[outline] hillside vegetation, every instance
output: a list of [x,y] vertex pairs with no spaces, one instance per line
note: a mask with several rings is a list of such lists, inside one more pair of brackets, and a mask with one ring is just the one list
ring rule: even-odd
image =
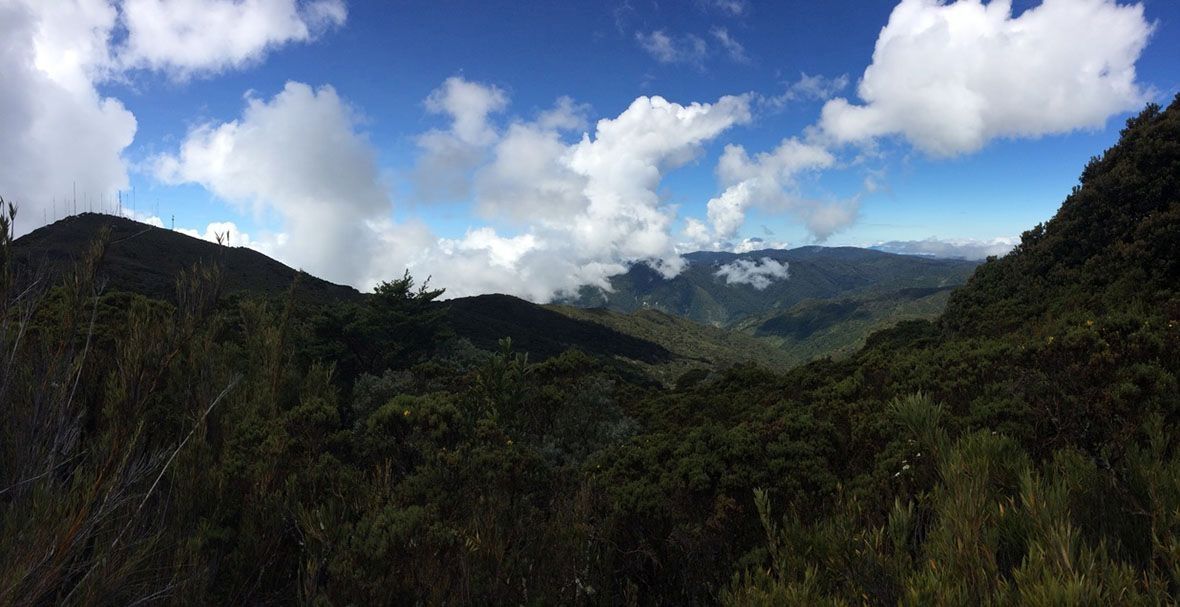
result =
[[[703,324],[726,326],[775,310],[787,310],[807,300],[825,300],[894,292],[911,288],[955,287],[964,284],[978,263],[971,261],[908,256],[850,247],[820,247],[811,246],[787,250],[771,249],[740,254],[721,252],[698,252],[685,255],[686,269],[675,277],[667,280],[646,264],[635,264],[625,273],[611,279],[611,292],[585,287],[577,298],[563,302],[580,307],[603,307],[624,313],[652,309],[687,318]],[[759,263],[764,260],[788,264],[789,278],[771,280],[762,288],[743,282],[731,282],[716,273],[722,268],[739,261]]]
[[903,321],[936,319],[945,308],[954,287],[918,287],[885,293],[871,293],[852,297],[827,300],[806,300],[786,310],[773,310],[741,320],[732,326],[733,330],[749,334],[766,344],[773,345],[795,364],[812,361],[823,357],[842,358],[853,353],[863,346],[867,338],[874,332],[892,327]]
[[[220,296],[228,279],[217,260],[181,271],[169,296],[102,289],[104,255],[119,245],[104,231],[60,280],[39,280],[15,262],[7,215],[0,230],[0,604],[412,604],[1051,605],[1174,604],[1180,600],[1180,241],[1180,98],[1165,110],[1153,105],[1128,122],[1119,144],[1091,162],[1053,220],[1026,233],[1013,254],[982,264],[936,320],[907,321],[868,337],[864,347],[840,360],[825,359],[778,373],[750,364],[686,372],[668,387],[630,360],[673,355],[679,346],[636,339],[631,356],[572,349],[544,358],[521,353],[516,339],[486,343],[521,306],[495,298],[466,312],[436,305],[441,293],[406,276],[383,283],[371,297],[313,305],[297,296]],[[788,336],[818,335],[832,318],[853,312],[809,307],[803,295],[769,328]],[[550,310],[554,348],[584,329],[581,321]],[[462,338],[458,318],[483,328],[476,338]]]
[[[687,269],[668,280],[642,262],[611,280],[611,291],[587,287],[556,310],[667,346],[669,340],[679,341],[679,351],[690,357],[721,361],[759,361],[768,368],[780,369],[827,357],[843,358],[862,346],[872,332],[891,327],[904,320],[934,320],[943,310],[951,289],[963,285],[979,262],[898,255],[869,249],[809,246],[788,250],[769,249],[740,254],[724,252],[698,252],[685,255]],[[790,276],[775,278],[759,285],[731,281],[718,273],[731,264],[784,264]],[[661,313],[745,334],[753,339],[731,336],[718,340],[714,333],[682,324],[670,335],[657,330],[666,323]],[[571,307],[586,308],[595,312],[575,313]],[[687,340],[676,337],[682,333],[697,336]],[[726,355],[720,352],[726,345],[733,347]]]
[[625,334],[658,344],[674,355],[673,359],[665,361],[660,365],[647,365],[647,371],[665,382],[673,381],[690,370],[723,369],[738,364],[756,364],[774,371],[783,371],[803,361],[792,357],[785,351],[764,340],[754,338],[744,333],[705,325],[655,310],[644,310],[626,314],[600,308],[588,309],[559,304],[546,307],[569,317],[606,326]]

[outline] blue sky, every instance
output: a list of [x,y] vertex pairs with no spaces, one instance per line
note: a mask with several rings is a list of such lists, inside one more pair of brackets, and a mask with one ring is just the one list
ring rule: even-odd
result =
[[[444,277],[457,295],[499,289],[543,301],[580,281],[595,285],[625,265],[648,258],[674,274],[669,254],[697,248],[740,248],[752,236],[771,244],[870,244],[933,238],[967,244],[1011,238],[1054,213],[1088,158],[1113,143],[1128,112],[1150,99],[1166,104],[1180,89],[1180,5],[1168,0],[1134,3],[1094,0],[1018,1],[991,22],[1028,33],[1037,57],[1021,55],[1014,42],[955,32],[944,40],[914,33],[928,17],[987,28],[980,2],[870,1],[639,0],[595,2],[256,0],[301,26],[238,32],[244,14],[195,24],[208,29],[178,48],[168,46],[169,15],[140,11],[141,0],[62,0],[75,10],[56,13],[31,0],[0,0],[0,22],[38,42],[30,56],[3,58],[0,67],[70,92],[72,104],[114,100],[135,119],[129,144],[111,143],[116,158],[52,158],[22,173],[55,175],[38,182],[0,173],[0,194],[28,207],[26,229],[54,214],[44,197],[69,197],[66,175],[114,161],[111,175],[85,180],[85,195],[110,199],[121,189],[138,213],[203,234],[227,221],[262,251],[358,287],[406,267]],[[634,165],[601,166],[593,153],[579,174],[592,184],[601,179],[610,205],[632,205],[631,195],[655,197],[640,205],[587,216],[573,200],[567,217],[493,198],[518,192],[521,185],[494,179],[493,158],[506,152],[511,124],[540,124],[538,117],[567,97],[571,128],[555,129],[554,163],[584,136],[601,141],[595,121],[619,118],[639,98],[654,95],[680,106],[710,104],[715,113],[723,96],[741,96],[739,106],[701,135],[636,160],[660,165],[655,184],[625,182]],[[247,131],[306,122],[294,110],[323,108],[323,128],[290,142],[278,134],[246,145]],[[94,33],[97,43],[80,51],[79,76],[42,56],[60,56],[55,30]],[[492,107],[465,139],[443,93],[473,95]],[[1048,111],[1005,106],[1014,91],[1048,107],[1064,93],[1081,108],[1060,122]],[[213,131],[235,141],[230,158],[245,167],[231,175],[215,167]],[[173,13],[228,11],[227,0],[166,0]],[[420,183],[429,166],[445,168],[433,180],[472,181],[452,192],[425,194]],[[917,99],[892,83],[913,74],[949,100]],[[308,182],[316,156],[284,167],[293,146],[319,146],[325,173]],[[875,62],[874,49],[887,25],[911,46]],[[756,160],[792,137],[803,147],[791,161]],[[877,73],[878,100],[863,99],[857,87],[870,65]],[[741,146],[740,167],[724,177],[719,167],[727,146]],[[940,66],[939,43],[981,68]],[[606,222],[591,235],[560,232],[560,224],[596,221]],[[450,155],[432,164],[424,136],[433,132]],[[1108,62],[1113,73],[1087,80],[1080,72],[1095,61]],[[270,166],[269,186],[254,186],[249,167]],[[846,98],[856,116],[835,116],[834,98]],[[93,134],[114,141],[129,131],[125,126]],[[1120,67],[1135,69],[1130,90],[1117,78]],[[380,258],[375,267],[355,268],[355,257]],[[1038,28],[1024,14],[1040,10],[1048,16]],[[947,134],[976,119],[979,132]],[[304,201],[285,182],[319,194]],[[310,235],[340,225],[323,244]],[[726,209],[737,213],[733,230],[720,219]],[[972,93],[962,108],[954,100],[961,89]],[[911,5],[913,20],[902,23],[903,4]],[[332,154],[333,141],[356,154]],[[700,230],[686,232],[690,218],[702,222]],[[308,89],[283,95],[290,82]],[[380,233],[356,232],[362,222]],[[449,79],[472,88],[445,88]],[[1090,64],[1071,59],[1089,52]],[[615,229],[620,216],[632,227]],[[346,246],[369,238],[363,249]],[[252,120],[247,105],[261,108]]]

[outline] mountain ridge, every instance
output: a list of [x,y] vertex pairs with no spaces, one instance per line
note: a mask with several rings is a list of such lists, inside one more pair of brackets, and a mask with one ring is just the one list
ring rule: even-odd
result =
[[296,297],[310,302],[327,300],[356,301],[363,294],[349,286],[336,284],[296,269],[250,248],[220,245],[179,232],[118,216],[94,213],[81,213],[39,228],[15,240],[13,247],[17,270],[31,277],[34,273],[44,272],[54,277],[69,271],[104,228],[110,231],[98,272],[105,277],[109,288],[139,293],[157,299],[174,301],[176,276],[196,263],[218,263],[221,268],[224,294],[253,293],[269,296],[285,295],[297,276]]
[[[704,251],[684,254],[688,266],[675,277],[667,279],[646,264],[635,264],[625,273],[611,278],[611,291],[586,286],[574,297],[568,297],[554,302],[587,308],[602,307],[625,313],[646,309],[656,309],[712,326],[728,327],[777,310],[787,310],[807,300],[821,300],[900,291],[906,288],[950,287],[963,284],[978,265],[977,261],[903,255],[853,247],[806,246],[793,249],[768,249],[743,253]],[[765,259],[787,264],[788,278],[772,280],[761,289],[749,284],[732,283],[718,274],[722,267],[740,260],[755,263]]]
[[[483,349],[496,350],[499,337],[510,337],[516,346],[540,358],[553,357],[571,346],[601,356],[624,358],[652,368],[663,365],[678,370],[693,366],[755,362],[779,370],[831,352],[779,339],[764,340],[766,332],[747,326],[752,318],[770,318],[809,301],[827,301],[822,295],[834,293],[845,299],[882,287],[873,264],[895,264],[905,256],[851,247],[806,246],[793,249],[768,249],[743,253],[699,251],[687,254],[689,279],[680,283],[685,301],[715,301],[718,295],[699,284],[703,281],[719,283],[710,276],[716,267],[738,260],[772,259],[790,264],[809,282],[803,297],[763,298],[764,292],[746,285],[724,285],[719,292],[734,292],[746,297],[745,309],[752,313],[730,320],[743,334],[723,331],[719,322],[703,322],[682,310],[642,306],[574,306],[587,311],[578,313],[565,301],[544,307],[510,295],[492,294],[443,300],[456,333]],[[31,275],[35,268],[56,276],[68,271],[103,229],[111,230],[99,271],[109,289],[139,293],[155,299],[174,300],[176,275],[196,263],[218,262],[221,269],[223,294],[255,294],[268,298],[284,298],[295,283],[294,297],[305,303],[360,302],[368,296],[349,286],[335,284],[297,270],[252,249],[221,245],[123,217],[85,213],[40,228],[14,241],[15,261]],[[909,288],[926,288],[933,281],[938,289],[953,286],[969,264],[914,258],[899,262],[910,267],[935,269]],[[860,327],[833,340],[843,350],[863,342],[869,330],[883,326],[854,319]],[[645,264],[635,264],[626,276],[662,285],[677,285],[677,279],[665,280]],[[673,322],[643,314],[652,310],[671,315],[687,322]],[[768,286],[769,291],[792,291],[794,284]],[[670,371],[660,372],[667,381]],[[771,343],[782,346],[777,353]]]

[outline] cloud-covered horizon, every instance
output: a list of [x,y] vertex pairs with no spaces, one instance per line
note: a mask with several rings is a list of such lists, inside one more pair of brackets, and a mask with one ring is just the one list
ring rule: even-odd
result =
[[1019,238],[1009,237],[999,237],[989,240],[967,239],[944,239],[930,237],[922,240],[880,242],[869,246],[869,248],[897,254],[973,260],[982,260],[991,256],[1001,257],[1010,252],[1019,242]]

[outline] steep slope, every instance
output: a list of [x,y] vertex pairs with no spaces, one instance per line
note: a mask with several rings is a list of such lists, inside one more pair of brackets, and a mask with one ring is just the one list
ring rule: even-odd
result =
[[71,269],[103,228],[110,228],[110,233],[105,254],[98,271],[108,289],[135,292],[157,299],[170,300],[175,297],[175,281],[179,273],[199,262],[216,262],[221,266],[224,293],[251,293],[266,296],[285,295],[298,275],[297,298],[310,303],[359,299],[360,293],[351,287],[334,284],[289,267],[252,249],[218,245],[174,231],[152,226],[121,217],[83,212],[38,229],[14,241],[14,257],[18,266],[28,271],[47,272],[51,279]]
[[[773,310],[786,310],[806,300],[820,300],[846,297],[869,292],[890,292],[902,289],[955,286],[964,283],[978,263],[970,261],[906,256],[849,247],[803,247],[789,250],[764,250],[740,254],[717,252],[699,252],[685,255],[688,267],[676,277],[667,280],[645,264],[636,264],[626,273],[612,279],[612,293],[587,287],[575,298],[561,302],[580,307],[603,307],[622,312],[653,309],[688,318],[701,323],[723,326]],[[789,279],[774,281],[762,290],[742,283],[729,284],[716,274],[722,267],[740,260],[757,261],[765,258],[789,264]]]
[[[767,551],[750,567],[733,604],[885,604],[1056,603],[1130,604],[1175,603],[1180,550],[1180,298],[1177,294],[1180,238],[1180,102],[1180,97],[1165,112],[1154,106],[1130,121],[1119,143],[1089,165],[1053,220],[1025,234],[1016,252],[981,266],[966,286],[956,290],[937,321],[909,321],[869,336],[866,346],[844,360],[818,360],[775,378],[744,370],[655,400],[641,412],[646,435],[609,454],[610,471],[593,471],[615,504],[639,504],[618,515],[632,524],[616,535],[621,550],[654,551],[672,589],[708,576],[725,564],[675,557],[681,554],[747,555],[754,544]],[[684,508],[684,504],[740,504],[744,511],[727,519],[721,540],[707,533],[719,510]],[[650,486],[665,492],[659,505],[646,506]],[[690,536],[697,551],[677,551]],[[668,479],[692,478],[691,482],[669,487]]]
[[1098,315],[1126,308],[1130,304],[1163,309],[1173,318],[1180,314],[1177,302],[1177,286],[1180,281],[1180,150],[1180,96],[1166,111],[1155,105],[1129,121],[1118,144],[1086,165],[1079,182],[1052,220],[1027,231],[1013,254],[981,266],[968,284],[951,298],[942,323],[960,334],[978,335],[1007,330],[1084,309]]
[[[943,403],[962,429],[991,429],[1018,439],[1036,456],[1047,456],[1053,449],[1071,447],[1113,458],[1152,415],[1171,424],[1180,419],[1180,194],[1180,96],[1166,111],[1153,105],[1128,122],[1118,143],[1086,166],[1080,181],[1051,220],[1026,232],[1011,255],[982,264],[966,285],[954,291],[937,322],[907,322],[869,337],[866,347],[838,365],[818,363],[792,371],[788,384],[807,385],[819,376],[850,378],[837,389],[827,380],[802,398],[846,408],[852,417],[874,416],[893,397],[922,392]],[[849,434],[851,452],[871,453],[889,439],[875,430]]]

